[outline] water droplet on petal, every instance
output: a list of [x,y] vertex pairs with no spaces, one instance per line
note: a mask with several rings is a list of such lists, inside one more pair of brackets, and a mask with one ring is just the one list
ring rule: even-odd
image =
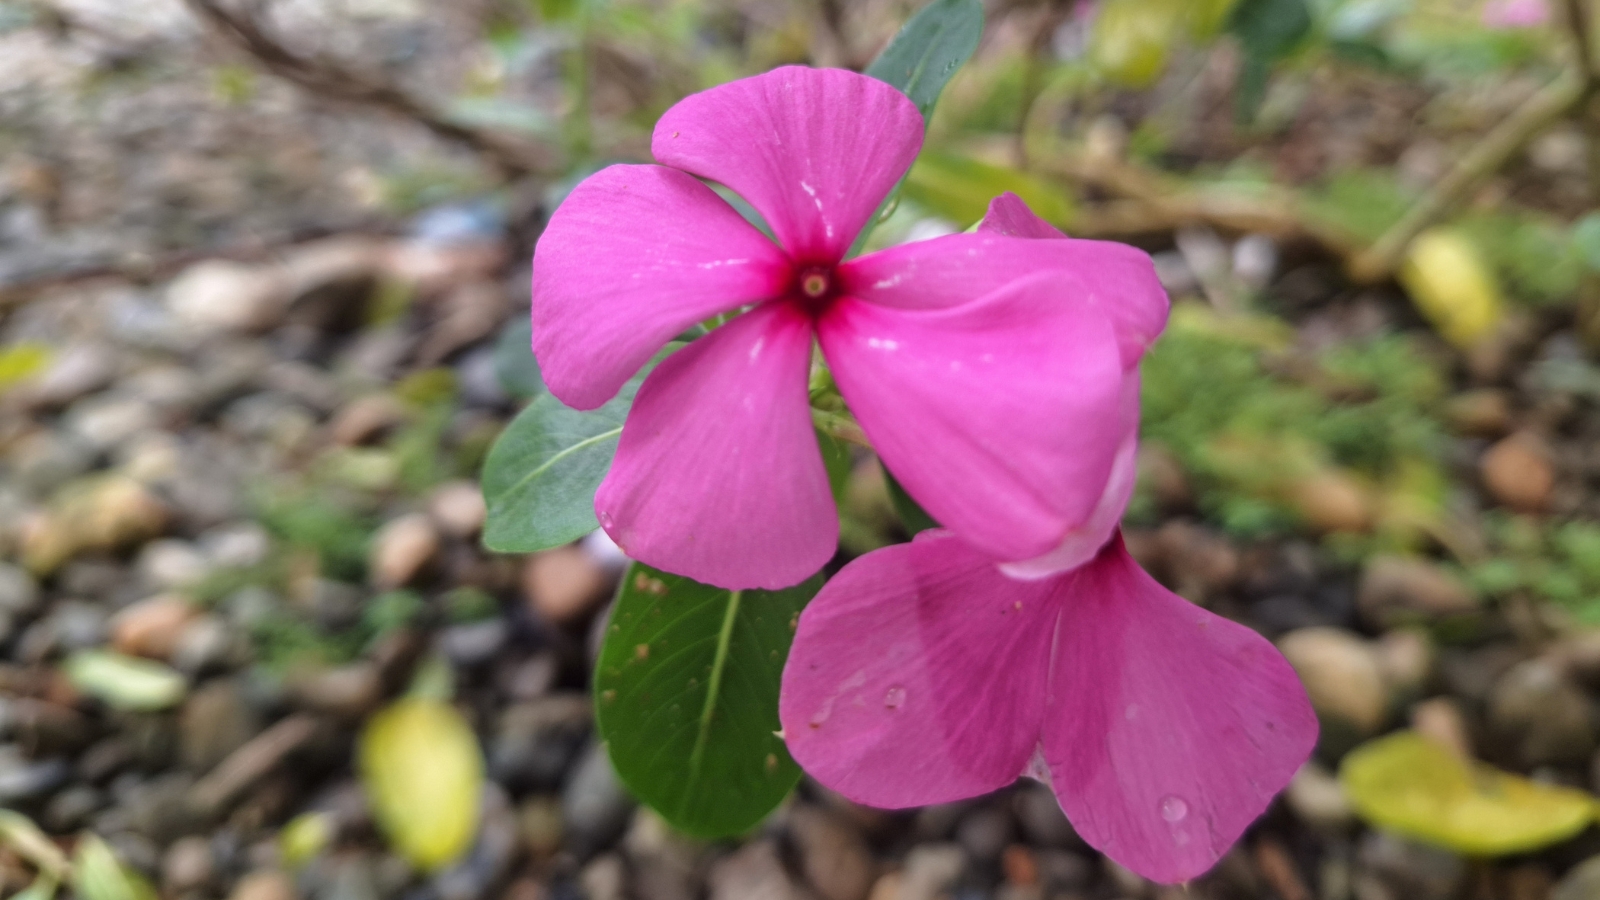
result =
[[884,706],[890,709],[895,709],[901,706],[904,702],[906,698],[906,692],[903,687],[896,685],[889,688],[886,693],[884,699]]
[[597,516],[600,526],[604,529],[610,529],[614,521],[612,516],[609,511],[599,511]]
[[1161,800],[1159,810],[1163,819],[1170,823],[1179,823],[1188,815],[1188,805],[1184,799],[1170,795]]

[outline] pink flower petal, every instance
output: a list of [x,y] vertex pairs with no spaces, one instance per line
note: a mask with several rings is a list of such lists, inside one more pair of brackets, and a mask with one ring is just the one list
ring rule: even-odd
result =
[[1017,194],[1007,191],[991,200],[986,214],[978,226],[977,232],[1035,239],[1064,239],[1067,235],[1034,213]]
[[1055,790],[1070,820],[1084,839],[1126,867],[1156,882],[1175,883],[1196,877],[1216,863],[1308,757],[1316,741],[1318,725],[1298,677],[1274,647],[1250,629],[1202,610],[1161,587],[1134,562],[1118,537],[1091,564],[1054,582],[1066,597],[1057,634],[1051,701],[1045,717],[1042,743]]
[[1009,785],[1023,772],[1036,748],[1055,607],[1045,601],[1049,583],[1007,582],[990,563],[946,532],[926,532],[914,542],[881,549],[853,561],[829,582],[803,612],[783,676],[779,715],[793,757],[813,778],[854,801],[884,808],[900,808],[972,797]]
[[[871,303],[900,308],[939,308],[960,305],[985,294],[1021,275],[1054,270],[1074,277],[1060,282],[1059,292],[1080,291],[1103,309],[1115,329],[1124,368],[1134,367],[1165,326],[1169,302],[1147,254],[1125,244],[1065,238],[1043,240],[1008,236],[992,229],[975,234],[959,234],[899,245],[849,261],[839,268],[843,292]],[[1039,220],[1033,230],[1051,227]],[[1014,215],[1004,219],[1015,226]]]
[[767,304],[743,314],[667,358],[644,381],[627,418],[612,467],[594,499],[601,526],[629,556],[656,567],[727,589],[778,588],[798,583],[820,569],[836,551],[838,518],[810,417],[807,387],[812,332],[809,320],[788,304]]
[[922,144],[923,121],[913,102],[885,82],[844,70],[790,66],[700,92],[677,103],[659,119],[651,148],[657,161],[728,186],[755,206],[792,257],[799,262],[831,264],[841,258],[879,204],[909,168]]
[[819,339],[840,390],[889,470],[936,520],[997,560],[1024,560],[1054,549],[1070,530],[1084,523],[1100,499],[1123,435],[1119,417],[1123,376],[1109,323],[1067,274],[1057,271],[1019,278],[976,302],[945,309],[897,309],[843,297],[819,320]]
[[781,251],[712,191],[689,175],[662,167],[614,165],[581,182],[554,213],[534,252],[532,294],[533,348],[546,384],[555,397],[580,410],[602,405],[669,340],[697,321],[781,293],[789,276],[789,264]]
[[1123,381],[1121,419],[1123,436],[1102,495],[1086,521],[1081,525],[1069,531],[1057,547],[1034,559],[1000,564],[1001,571],[1012,578],[1038,579],[1077,568],[1092,560],[1117,530],[1131,498],[1137,478],[1137,461],[1140,377],[1135,367]]

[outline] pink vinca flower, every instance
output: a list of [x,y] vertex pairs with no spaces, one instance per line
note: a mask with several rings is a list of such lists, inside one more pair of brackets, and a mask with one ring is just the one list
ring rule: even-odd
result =
[[855,802],[887,809],[956,801],[998,790],[1027,773],[1048,782],[1081,837],[1126,867],[1157,882],[1176,883],[1199,876],[1217,861],[1306,760],[1316,741],[1317,721],[1293,670],[1272,645],[1252,630],[1195,606],[1160,586],[1135,563],[1117,534],[1087,565],[1046,579],[1014,580],[950,532],[934,531],[856,559],[833,578],[803,612],[783,676],[779,713],[789,750],[806,773]]
[[[952,801],[995,791],[1027,773],[1049,783],[1083,838],[1130,869],[1158,882],[1188,881],[1213,865],[1307,758],[1316,741],[1317,721],[1296,675],[1276,649],[1255,632],[1194,606],[1159,585],[1130,558],[1116,529],[1133,488],[1138,424],[1137,356],[1126,369],[1117,459],[1091,514],[1050,554],[1023,564],[1002,564],[947,530],[926,532],[913,542],[869,553],[846,566],[803,611],[783,677],[780,715],[787,744],[801,767],[826,786],[860,803],[896,809]],[[1012,195],[995,199],[979,231],[1046,239],[1060,237]]]
[[[838,521],[810,418],[808,388],[813,342],[820,346],[841,392],[891,473],[940,522],[996,559],[1021,562],[1056,550],[1094,514],[1121,446],[1126,373],[1164,324],[1168,303],[1146,255],[1123,245],[1074,240],[1035,240],[994,232],[946,236],[845,260],[847,249],[917,156],[924,126],[911,100],[884,82],[846,71],[787,67],[693,95],[671,108],[656,125],[651,150],[661,165],[613,165],[582,182],[555,212],[534,253],[533,348],[551,393],[580,410],[600,406],[672,337],[719,314],[738,314],[661,362],[642,384],[625,424],[613,464],[594,501],[607,533],[634,559],[722,587],[776,587],[796,583],[818,570],[835,551]],[[729,187],[759,211],[777,242],[753,227],[700,179]]]

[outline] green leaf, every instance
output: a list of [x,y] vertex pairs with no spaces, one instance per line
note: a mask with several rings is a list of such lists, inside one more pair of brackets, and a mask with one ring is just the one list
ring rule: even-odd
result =
[[531,320],[526,316],[518,316],[506,324],[497,338],[493,352],[494,371],[503,388],[514,397],[531,398],[544,394],[546,389],[538,363],[531,350]]
[[87,650],[74,654],[64,664],[65,672],[74,687],[116,709],[134,711],[158,711],[175,705],[185,696],[187,685],[184,676],[160,662],[109,651]]
[[927,124],[941,92],[953,75],[970,57],[977,47],[984,25],[982,6],[978,0],[934,0],[912,17],[866,70],[866,74],[895,86],[914,101]]
[[571,410],[548,392],[532,401],[499,436],[485,461],[481,483],[488,508],[483,540],[486,547],[500,553],[526,553],[564,545],[598,528],[593,506],[594,494],[612,463],[623,424],[640,384],[653,366],[679,345],[671,345],[640,371],[611,401],[592,411]]
[[906,532],[912,536],[929,529],[940,527],[938,522],[931,517],[909,494],[899,482],[885,469],[884,474],[891,503]]
[[158,895],[146,879],[120,862],[106,843],[96,835],[86,833],[78,842],[73,862],[73,882],[76,895],[83,900],[158,900]]
[[1244,53],[1244,64],[1239,78],[1236,102],[1241,118],[1251,118],[1265,96],[1266,86],[1273,64],[1296,49],[1311,30],[1314,21],[1305,0],[1241,0],[1233,9],[1228,21],[1228,31],[1237,37]]
[[1596,815],[1595,799],[1583,791],[1541,784],[1484,765],[1465,761],[1414,731],[1401,731],[1373,740],[1348,753],[1340,769],[1340,783],[1361,817],[1379,827],[1469,856],[1498,856],[1531,852],[1566,840],[1587,828]]
[[944,153],[924,152],[910,170],[903,188],[905,195],[930,212],[949,220],[963,229],[983,219],[992,198],[1009,191],[1017,194],[1043,219],[1059,226],[1066,225],[1072,211],[1071,202],[1059,188],[1036,176],[1011,168]]
[[781,677],[799,612],[822,586],[822,575],[784,591],[727,591],[634,563],[627,572],[607,628],[595,675],[597,725],[619,777],[637,796],[682,832],[707,839],[745,833],[780,803],[801,775],[779,735],[778,696]]

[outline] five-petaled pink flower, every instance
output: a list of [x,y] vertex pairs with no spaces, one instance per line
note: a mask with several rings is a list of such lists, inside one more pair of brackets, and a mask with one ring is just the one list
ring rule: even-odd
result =
[[1268,640],[1243,626],[1208,612],[1164,589],[1136,564],[1117,534],[1090,562],[1074,570],[1039,580],[1013,580],[951,533],[935,531],[856,559],[830,580],[802,614],[783,678],[779,715],[790,751],[802,768],[824,785],[861,804],[900,809],[959,800],[998,790],[1027,773],[1048,782],[1082,838],[1132,871],[1163,884],[1191,880],[1212,866],[1291,778],[1315,745],[1318,723],[1295,673]]
[[[818,781],[857,802],[891,809],[959,800],[997,790],[1026,773],[1049,783],[1080,836],[1115,860],[1150,879],[1175,884],[1209,869],[1286,784],[1315,746],[1318,723],[1295,673],[1272,645],[1253,631],[1194,606],[1158,584],[1131,559],[1116,528],[1133,486],[1138,412],[1136,375],[1129,371],[1118,460],[1089,519],[1050,556],[1026,565],[1002,565],[947,530],[926,532],[911,543],[878,550],[848,564],[803,611],[781,684],[780,717],[788,747],[801,766]],[[1060,237],[1009,194],[994,201],[980,230],[1034,238]]]
[[[533,346],[548,388],[563,402],[584,410],[604,403],[669,340],[697,322],[736,312],[733,318],[665,359],[643,382],[625,424],[614,462],[594,501],[601,525],[632,558],[728,589],[797,583],[819,569],[836,550],[837,518],[809,412],[808,382],[815,339],[847,404],[890,471],[937,520],[994,559],[1055,569],[1094,515],[1125,439],[1130,376],[1139,357],[1164,325],[1168,303],[1146,255],[1123,245],[1069,239],[1035,240],[994,230],[917,242],[846,260],[848,248],[916,157],[924,124],[911,100],[884,82],[846,71],[788,67],[695,94],[670,109],[657,123],[651,148],[660,165],[613,165],[582,182],[553,215],[533,257]],[[775,244],[699,179],[719,183],[748,200],[770,227]]]

